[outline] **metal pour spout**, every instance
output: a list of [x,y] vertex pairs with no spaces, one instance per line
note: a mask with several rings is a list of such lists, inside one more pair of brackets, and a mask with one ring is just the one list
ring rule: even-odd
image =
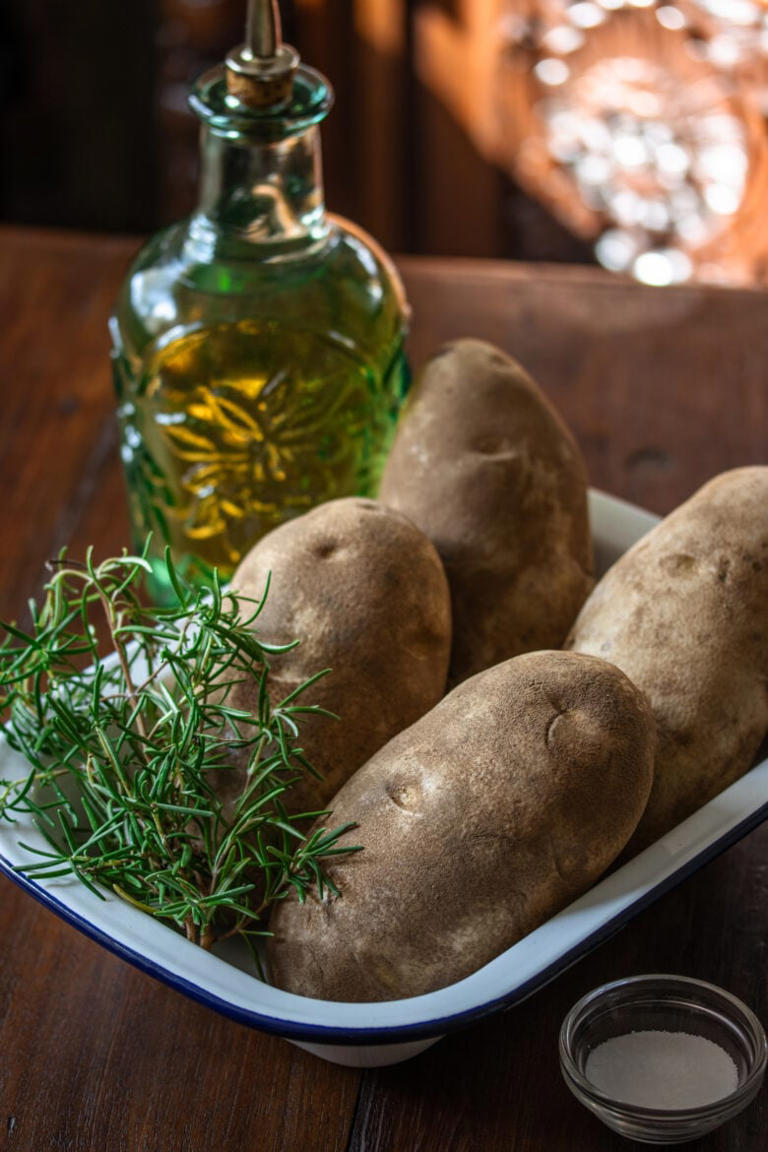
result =
[[280,14],[277,0],[268,0],[260,3],[256,0],[249,0],[247,16],[245,46],[253,58],[269,58],[275,56],[282,43]]
[[290,98],[294,75],[299,63],[298,53],[290,46],[282,42],[280,15],[277,0],[249,0],[247,14],[245,42],[226,56],[227,86],[229,93],[245,104],[261,108],[282,104]]

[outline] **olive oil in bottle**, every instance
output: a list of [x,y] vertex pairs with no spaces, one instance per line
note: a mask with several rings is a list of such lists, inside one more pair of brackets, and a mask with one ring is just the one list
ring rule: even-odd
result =
[[400,280],[388,257],[361,229],[324,211],[318,126],[333,102],[329,84],[316,72],[299,64],[294,50],[280,43],[276,6],[251,0],[246,44],[198,81],[190,100],[202,123],[202,171],[200,205],[190,218],[157,234],[140,252],[125,281],[111,325],[121,441],[136,546],[151,532],[155,595],[168,595],[162,558],[167,543],[180,570],[193,581],[208,578],[214,566],[226,579],[248,548],[269,529],[323,501],[341,496],[374,494],[408,380],[403,348],[408,313]]

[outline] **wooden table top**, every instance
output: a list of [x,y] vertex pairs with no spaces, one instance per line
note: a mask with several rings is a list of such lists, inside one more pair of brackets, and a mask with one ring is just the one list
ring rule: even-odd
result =
[[[629,1146],[576,1104],[559,1077],[556,1034],[574,999],[601,982],[640,972],[667,971],[700,977],[728,987],[767,1021],[768,827],[759,829],[637,917],[621,933],[520,1007],[452,1035],[407,1064],[365,1072],[329,1065],[283,1041],[232,1023],[140,973],[67,926],[3,878],[0,883],[0,1148],[23,1152],[65,1149],[69,1152],[332,1152],[608,1152]],[[470,335],[492,340],[515,354],[541,382],[576,435],[588,460],[592,484],[664,514],[712,474],[734,465],[768,461],[768,297],[758,293],[695,287],[656,290],[624,282],[595,270],[404,258],[400,263],[414,310],[411,356],[416,364],[448,338]],[[0,232],[0,493],[0,618],[18,615],[44,581],[44,562],[67,543],[78,553],[93,541],[105,555],[127,543],[127,523],[117,450],[105,322],[136,241],[8,229]],[[745,1114],[695,1146],[712,1152],[758,1152],[768,1146],[768,1106],[765,1090]]]

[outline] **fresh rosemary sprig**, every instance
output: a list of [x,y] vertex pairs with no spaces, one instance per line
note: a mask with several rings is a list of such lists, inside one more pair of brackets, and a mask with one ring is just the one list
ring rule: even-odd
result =
[[[24,847],[41,857],[23,871],[42,878],[74,874],[94,893],[106,888],[155,917],[173,922],[202,947],[237,934],[254,946],[256,936],[264,934],[264,912],[294,888],[303,900],[310,886],[336,891],[323,869],[329,858],[358,849],[338,842],[351,825],[306,834],[307,821],[320,813],[289,814],[283,795],[306,772],[316,774],[297,744],[301,715],[324,711],[300,700],[322,671],[276,705],[269,700],[269,656],[289,649],[261,642],[252,627],[264,604],[222,589],[215,574],[210,589],[194,590],[182,583],[167,552],[165,563],[179,603],[167,608],[146,607],[138,594],[143,573],[149,570],[148,547],[141,556],[125,554],[96,564],[90,550],[83,565],[59,556],[40,608],[30,604],[34,626],[29,634],[12,624],[0,624],[0,713],[7,742],[27,759],[31,771],[21,780],[0,780],[0,819],[32,814],[50,849]],[[258,714],[250,715],[227,704],[232,685],[246,678],[258,681]],[[105,632],[113,655],[100,659],[96,624]],[[228,778],[237,785],[218,794],[212,780]]]

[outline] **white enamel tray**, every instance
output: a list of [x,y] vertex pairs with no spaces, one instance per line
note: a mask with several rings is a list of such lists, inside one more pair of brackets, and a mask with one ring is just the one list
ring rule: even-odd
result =
[[[267,986],[229,959],[207,953],[135,908],[108,894],[103,902],[75,880],[31,880],[13,869],[30,862],[31,856],[18,846],[19,839],[44,848],[44,842],[32,823],[0,824],[0,870],[57,914],[120,957],[198,1001],[238,1021],[287,1038],[331,1061],[360,1066],[394,1063],[416,1054],[444,1035],[491,1012],[521,1002],[607,938],[651,902],[758,825],[768,814],[768,759],[672,831],[482,969],[458,983],[426,995],[387,1003],[355,1004],[307,999]],[[594,491],[589,496],[599,572],[658,522],[649,513]],[[0,779],[26,774],[24,762],[4,744],[0,744]]]

